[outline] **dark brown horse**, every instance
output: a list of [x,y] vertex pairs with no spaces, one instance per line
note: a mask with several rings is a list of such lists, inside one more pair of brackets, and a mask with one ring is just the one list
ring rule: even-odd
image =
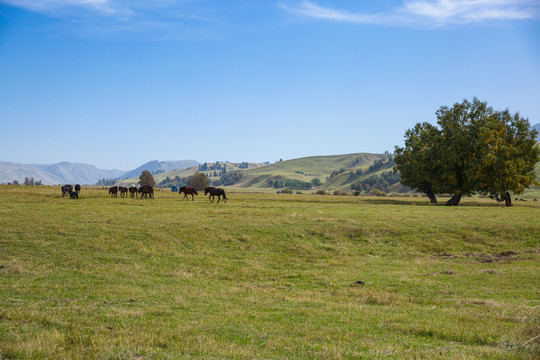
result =
[[227,199],[225,192],[222,188],[208,187],[206,188],[205,189],[205,195],[210,194],[209,199],[212,202],[214,202],[214,197],[218,195],[218,199],[217,203],[219,203],[222,195],[225,203],[226,203]]
[[139,193],[141,198],[148,198],[152,199],[154,198],[154,194],[153,187],[149,185],[144,185],[139,188]]
[[128,189],[129,188],[120,186],[119,189],[121,197],[123,198],[128,196]]
[[184,198],[182,199],[188,200],[188,197],[186,196],[191,195],[192,197],[192,201],[194,201],[194,195],[198,195],[197,191],[192,187],[181,187],[179,190],[179,194],[184,193]]
[[117,197],[118,189],[118,187],[116,186],[112,186],[114,187],[109,188],[109,193],[111,196],[112,197]]
[[136,196],[138,199],[138,188],[133,186],[129,188],[129,192],[131,196],[131,198],[135,198]]

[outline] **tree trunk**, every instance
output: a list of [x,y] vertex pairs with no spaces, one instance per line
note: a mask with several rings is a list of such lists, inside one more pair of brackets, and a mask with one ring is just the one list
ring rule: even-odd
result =
[[446,202],[446,206],[457,206],[459,203],[461,199],[462,195],[460,194],[455,194],[451,199]]
[[508,207],[509,207],[513,206],[511,201],[511,197],[509,193],[510,192],[506,192],[502,197],[505,201],[505,205]]
[[437,200],[432,190],[432,184],[429,182],[424,182],[423,184],[423,188],[424,192],[427,196],[432,204],[437,204]]

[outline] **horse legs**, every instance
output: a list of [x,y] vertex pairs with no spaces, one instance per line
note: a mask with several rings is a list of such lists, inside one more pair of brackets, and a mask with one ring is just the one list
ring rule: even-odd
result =
[[221,198],[221,195],[218,195],[218,200],[217,202],[218,204]]

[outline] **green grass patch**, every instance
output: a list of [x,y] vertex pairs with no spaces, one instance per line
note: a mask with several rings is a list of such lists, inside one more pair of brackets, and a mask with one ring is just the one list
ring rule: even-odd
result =
[[465,199],[460,207],[430,206],[425,199],[231,193],[229,203],[212,204],[201,194],[193,201],[182,201],[176,192],[158,191],[154,200],[109,198],[106,190],[83,189],[80,201],[61,198],[60,188],[0,186],[0,359],[82,359],[275,358],[284,359],[373,358],[408,359],[485,358],[536,359],[540,353],[540,331],[539,302],[540,205],[529,201],[507,208],[487,199]]

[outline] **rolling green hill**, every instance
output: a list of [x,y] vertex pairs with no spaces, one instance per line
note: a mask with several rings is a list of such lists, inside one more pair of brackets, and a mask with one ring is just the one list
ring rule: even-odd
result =
[[283,161],[255,169],[249,169],[243,172],[242,179],[233,187],[272,188],[271,182],[277,179],[294,179],[302,181],[309,182],[318,177],[324,185],[328,176],[329,178],[333,172],[338,172],[342,169],[352,170],[350,169],[366,168],[376,160],[386,159],[387,155],[380,154],[360,153],[329,156],[315,156]]

